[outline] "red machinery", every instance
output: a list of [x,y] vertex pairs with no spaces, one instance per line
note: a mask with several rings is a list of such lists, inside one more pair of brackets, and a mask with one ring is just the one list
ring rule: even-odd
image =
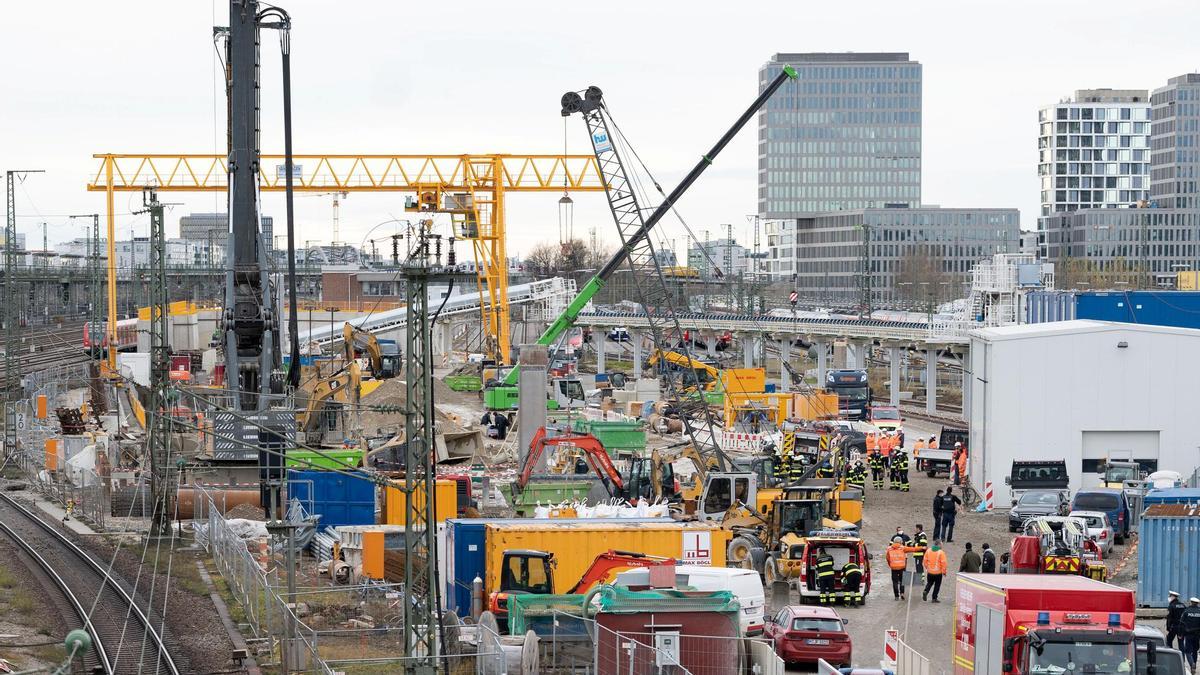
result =
[[516,482],[517,488],[522,491],[530,480],[547,446],[567,446],[574,447],[581,451],[585,460],[600,479],[610,494],[616,496],[624,495],[626,487],[625,482],[616,469],[600,441],[590,434],[567,433],[551,438],[546,438],[546,431],[543,427],[538,429],[531,442],[530,449]]
[[969,574],[959,573],[956,586],[956,619],[954,629],[954,675],[1001,672],[1012,675],[1074,671],[1101,673],[1130,672],[1134,664],[1135,644],[1133,636],[1135,603],[1134,591],[1080,576]]

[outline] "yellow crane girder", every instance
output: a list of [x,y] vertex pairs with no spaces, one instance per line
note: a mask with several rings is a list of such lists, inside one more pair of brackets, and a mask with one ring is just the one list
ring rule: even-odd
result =
[[[300,175],[292,180],[294,192],[471,192],[478,227],[463,238],[471,240],[479,271],[482,319],[487,333],[495,339],[499,358],[508,363],[510,350],[506,239],[503,196],[508,192],[604,191],[605,185],[594,155],[524,154],[409,155],[391,154],[297,154],[292,157]],[[212,154],[93,154],[101,164],[87,187],[87,191],[107,193],[107,220],[110,341],[116,343],[115,219],[113,194],[117,192],[139,192],[150,186],[161,192],[207,192],[227,190],[227,156]],[[263,192],[285,192],[284,155],[260,156],[260,185]],[[115,352],[110,351],[110,367],[115,372]]]

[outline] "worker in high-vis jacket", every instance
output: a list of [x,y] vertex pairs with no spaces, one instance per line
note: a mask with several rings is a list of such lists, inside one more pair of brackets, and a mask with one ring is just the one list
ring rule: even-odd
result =
[[917,547],[906,546],[901,539],[894,538],[886,551],[885,557],[891,572],[892,588],[896,600],[906,600],[904,579],[906,571],[908,553],[917,551]]
[[834,597],[835,571],[833,559],[823,547],[819,549],[815,564],[815,571],[820,604],[827,604],[833,601]]
[[868,463],[872,477],[873,487],[877,490],[882,490],[884,486],[883,478],[884,472],[884,463],[882,457],[878,451],[874,451],[869,454]]
[[856,604],[863,605],[863,597],[861,583],[863,576],[862,568],[858,564],[853,561],[848,561],[842,568],[841,572],[842,588],[843,586],[842,596],[845,602],[850,605]]

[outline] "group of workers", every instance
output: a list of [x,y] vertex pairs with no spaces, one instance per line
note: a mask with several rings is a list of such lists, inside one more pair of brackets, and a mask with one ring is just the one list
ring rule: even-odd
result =
[[1173,642],[1178,638],[1178,647],[1185,657],[1190,667],[1195,671],[1197,662],[1197,656],[1200,651],[1200,598],[1190,597],[1187,606],[1180,599],[1180,594],[1172,589],[1169,594],[1168,614],[1166,624],[1167,630],[1166,643],[1167,647],[1172,647]]
[[773,467],[774,477],[780,482],[799,483],[813,460],[812,454],[807,452],[800,452],[796,445],[794,437],[785,436],[781,443],[774,448],[775,460]]
[[[867,454],[867,465],[870,469],[873,486],[877,491],[885,488],[885,475],[887,476],[887,486],[891,489],[906,492],[910,491],[909,474],[909,457],[903,446],[903,438],[897,431],[883,431],[879,433],[867,433],[865,440],[865,447]],[[936,444],[936,436],[931,441]]]
[[842,588],[841,592],[835,591],[835,581],[837,577],[835,570],[835,561],[823,546],[818,552],[815,562],[815,572],[817,587],[819,593],[818,600],[819,604],[829,604],[835,602],[839,597],[848,605],[860,605],[864,604],[862,588],[863,570],[861,566],[852,560],[848,560],[841,568],[840,578],[842,582]]
[[897,527],[885,555],[891,574],[894,597],[898,600],[907,600],[905,581],[908,560],[910,553],[915,565],[914,587],[916,578],[923,581],[922,599],[928,601],[931,593],[933,603],[940,603],[939,595],[943,579],[948,570],[948,560],[939,540],[934,539],[931,544],[928,536],[921,524],[916,524],[916,534],[911,537],[904,533],[902,527]]

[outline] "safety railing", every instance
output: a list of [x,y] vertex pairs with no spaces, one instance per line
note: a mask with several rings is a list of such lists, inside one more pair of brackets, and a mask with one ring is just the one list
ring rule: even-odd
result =
[[758,638],[728,637],[689,634],[669,631],[641,632],[615,631],[597,623],[595,629],[594,665],[596,675],[656,675],[663,672],[684,673],[691,675],[724,675],[728,673],[753,672],[769,675],[784,672],[784,665],[769,642]]
[[895,675],[930,675],[931,671],[929,659],[922,655],[901,639],[897,639],[896,643],[897,647]]

